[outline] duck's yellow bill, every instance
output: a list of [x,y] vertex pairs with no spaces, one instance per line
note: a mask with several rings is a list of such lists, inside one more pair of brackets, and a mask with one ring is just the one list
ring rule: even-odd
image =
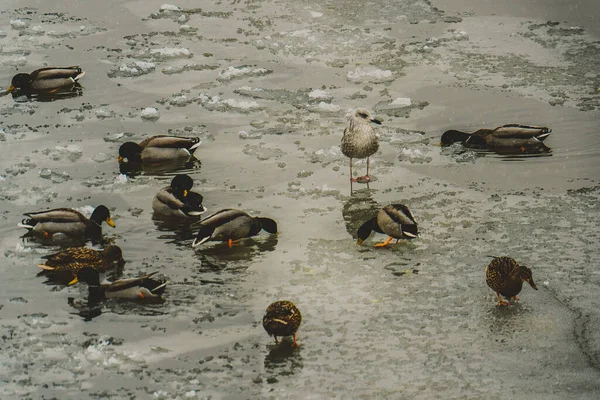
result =
[[14,90],[15,89],[14,85],[11,84],[6,90],[8,91],[6,92],[10,92]]
[[78,283],[78,279],[76,276],[73,280],[68,283],[69,286]]
[[106,223],[110,226],[114,228],[116,227],[116,226],[112,219],[110,217],[106,219]]
[[122,162],[123,161],[123,157],[119,156],[118,156],[117,160],[118,162]]
[[183,191],[183,195],[185,198],[188,194],[188,191],[186,190]]

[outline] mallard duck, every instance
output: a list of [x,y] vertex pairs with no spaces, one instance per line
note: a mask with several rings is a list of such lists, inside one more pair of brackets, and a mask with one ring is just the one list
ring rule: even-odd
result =
[[88,237],[97,237],[101,235],[101,223],[105,222],[114,229],[115,225],[110,216],[110,212],[106,206],[100,205],[95,208],[89,220],[79,212],[72,209],[65,208],[61,208],[38,212],[25,213],[29,218],[23,220],[18,226],[29,229],[31,233],[49,237],[57,233],[64,234],[71,237],[79,238],[83,236]]
[[277,223],[273,220],[269,218],[257,217],[251,217],[244,211],[233,209],[223,209],[205,218],[199,223],[200,227],[198,234],[192,245],[194,247],[199,245],[207,241],[221,241],[228,242],[229,247],[232,247],[237,240],[249,237],[256,235],[263,229],[272,234],[277,233]]
[[83,267],[78,271],[76,279],[69,282],[69,286],[79,281],[88,284],[90,298],[97,301],[106,298],[116,298],[134,300],[154,298],[159,298],[163,293],[168,282],[163,282],[150,278],[158,272],[155,272],[135,278],[123,279],[115,281],[111,283],[103,284],[100,283],[99,271],[89,267]]
[[269,305],[263,318],[263,327],[270,336],[274,336],[276,343],[279,343],[278,337],[293,336],[293,347],[299,346],[296,340],[296,333],[300,326],[302,321],[302,316],[300,310],[290,301],[283,300],[281,301],[277,301]]
[[[350,158],[350,178],[351,182],[370,182],[369,169],[369,157],[379,150],[379,141],[376,133],[370,123],[381,124],[381,121],[372,117],[367,109],[357,108],[349,118],[349,124],[344,131],[341,143],[341,150],[344,155]],[[367,157],[367,172],[365,176],[353,178],[352,171],[352,159],[357,158],[361,159]]]
[[181,137],[162,135],[156,135],[148,138],[138,144],[133,142],[125,142],[120,147],[118,161],[120,162],[143,163],[154,164],[171,161],[179,159],[189,159],[201,143],[199,138],[187,137]]
[[72,86],[80,79],[84,76],[85,72],[78,66],[73,66],[69,67],[49,67],[38,69],[29,74],[25,73],[16,74],[12,79],[11,86],[6,90],[10,92],[17,89],[27,92],[51,92],[60,90],[60,89]]
[[57,279],[69,281],[76,277],[78,271],[84,267],[89,267],[101,272],[108,270],[116,263],[121,267],[125,262],[122,256],[122,251],[118,246],[111,245],[100,251],[85,247],[80,247],[68,248],[59,252],[43,257],[47,261],[37,266],[43,269],[42,274],[50,274],[55,279]]
[[185,174],[178,174],[171,180],[171,185],[162,189],[155,195],[152,205],[153,209],[157,216],[162,217],[176,218],[189,217],[197,217],[206,212],[206,208],[202,204],[203,196],[197,193],[191,191],[193,184],[192,178]]
[[357,244],[362,244],[362,242],[368,238],[372,231],[389,235],[388,239],[382,243],[375,244],[374,247],[383,247],[388,245],[392,239],[413,239],[418,237],[418,231],[417,224],[413,215],[407,206],[400,204],[392,204],[384,207],[378,211],[375,217],[367,221],[358,228],[357,235],[358,239]]
[[509,257],[495,257],[485,269],[486,277],[486,283],[491,289],[495,291],[499,302],[498,305],[504,306],[510,304],[502,300],[501,296],[503,296],[511,301],[520,299],[516,296],[521,292],[522,288],[523,282],[527,282],[533,289],[538,290],[532,278],[532,272],[530,268],[520,265],[513,259]]
[[529,148],[541,146],[543,141],[549,136],[552,131],[550,128],[515,124],[509,124],[493,129],[481,129],[473,133],[467,133],[456,130],[449,130],[443,133],[441,140],[442,145],[449,145],[458,142],[463,142],[466,146],[483,147],[491,149],[504,149],[515,148],[524,151]]

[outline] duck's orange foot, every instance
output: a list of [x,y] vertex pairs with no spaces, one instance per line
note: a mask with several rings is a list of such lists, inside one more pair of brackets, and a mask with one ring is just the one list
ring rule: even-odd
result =
[[296,338],[296,333],[294,333],[293,336],[293,344],[292,342],[291,347],[299,347],[299,343],[298,345]]
[[520,299],[519,300],[518,296],[514,296],[509,300],[512,301],[519,301]]
[[239,244],[241,240],[241,239],[236,240],[228,239],[228,247],[231,248],[236,245],[240,245]]
[[43,234],[44,238],[51,238],[52,234],[50,232],[46,231],[45,230]]
[[390,236],[385,242],[375,244],[373,247],[385,247],[390,243],[393,238],[393,237]]
[[500,300],[498,304],[498,306],[508,306],[511,304],[503,300]]

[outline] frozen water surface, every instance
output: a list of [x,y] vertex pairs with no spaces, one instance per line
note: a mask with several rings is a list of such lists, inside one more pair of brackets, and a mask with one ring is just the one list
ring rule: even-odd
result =
[[[48,65],[81,65],[86,72],[81,90],[59,98],[0,96],[0,243],[2,247],[0,318],[0,398],[313,399],[331,398],[450,399],[596,399],[600,397],[599,231],[600,205],[598,128],[600,100],[598,5],[591,0],[569,2],[424,0],[328,1],[291,1],[73,2],[10,0],[0,14],[0,79],[7,87],[13,75]],[[89,215],[99,203],[108,206],[117,228],[103,227],[105,242],[120,245],[127,261],[122,278],[157,271],[170,282],[162,302],[148,304],[109,302],[89,309],[84,286],[47,285],[37,275],[42,256],[58,250],[61,243],[40,243],[21,237],[25,230],[16,226],[25,212],[67,206]],[[231,206],[278,221],[279,235],[263,233],[231,249],[214,242],[193,249],[194,226],[169,226],[152,219],[151,198],[172,179],[173,171],[120,171],[116,161],[119,145],[159,133],[200,137],[199,161],[183,166],[210,212]],[[554,133],[546,140],[550,153],[509,155],[438,144],[445,129],[475,130],[509,123],[550,126]],[[339,147],[348,112],[360,105],[384,121],[377,129],[381,150],[371,158],[372,184],[349,186],[348,164]],[[408,205],[418,220],[421,238],[380,250],[371,246],[386,237],[376,234],[357,247],[356,229],[383,205],[398,202]],[[498,309],[493,292],[485,285],[484,269],[493,255],[508,255],[531,267],[539,291],[524,286],[519,304]],[[292,299],[303,313],[298,349],[275,345],[260,325],[266,305],[277,299]],[[366,160],[355,160],[355,169],[366,171]]]

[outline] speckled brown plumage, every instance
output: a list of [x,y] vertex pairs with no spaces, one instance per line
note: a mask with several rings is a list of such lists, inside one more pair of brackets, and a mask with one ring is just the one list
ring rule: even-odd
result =
[[38,264],[39,267],[45,270],[41,272],[45,274],[50,274],[52,278],[59,280],[70,280],[74,278],[79,270],[84,267],[90,267],[100,272],[110,269],[114,264],[123,265],[124,263],[121,249],[117,246],[111,245],[100,251],[85,247],[75,247],[66,249],[57,253],[46,256],[46,260],[44,264]]
[[510,304],[502,300],[501,296],[503,296],[511,301],[515,300],[519,300],[517,296],[522,290],[523,282],[528,282],[533,289],[538,290],[532,278],[532,271],[528,267],[519,265],[515,260],[509,257],[495,257],[485,269],[486,275],[486,282],[489,287],[496,292],[499,301],[499,305],[506,305]]
[[350,178],[353,182],[358,180],[352,177],[352,158],[367,158],[367,174],[362,178],[369,182],[369,157],[378,151],[379,147],[379,143],[377,135],[370,123],[382,124],[380,120],[372,118],[368,110],[359,108],[349,117],[349,126],[345,128],[341,143],[341,150],[344,155],[350,158]]
[[263,326],[264,328],[270,336],[274,336],[276,343],[279,343],[277,336],[293,336],[293,342],[292,346],[298,346],[296,339],[296,333],[302,321],[302,316],[298,308],[290,301],[283,300],[281,301],[277,301],[268,306],[265,314],[263,318]]

